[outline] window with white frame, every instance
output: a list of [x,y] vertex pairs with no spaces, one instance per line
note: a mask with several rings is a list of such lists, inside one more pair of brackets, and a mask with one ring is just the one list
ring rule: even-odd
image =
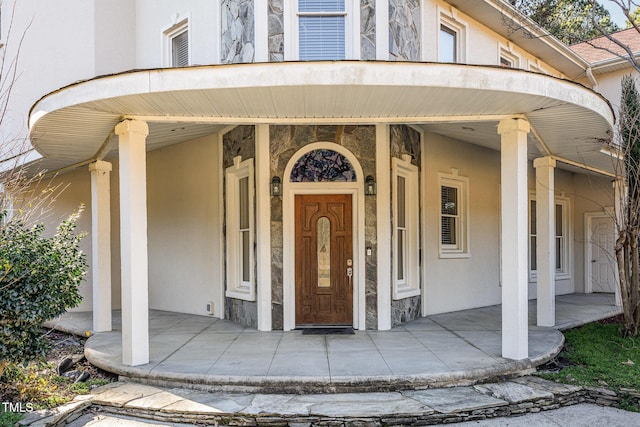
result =
[[346,58],[346,46],[347,14],[345,0],[298,0],[298,32],[299,60],[338,60]]
[[519,60],[518,56],[513,53],[505,47],[500,47],[499,52],[499,66],[507,68],[519,68]]
[[234,165],[226,169],[226,230],[227,252],[227,285],[226,296],[241,299],[255,301],[254,271],[254,234],[255,230],[254,221],[254,172],[253,159],[248,159],[243,162],[240,156],[234,158]]
[[180,67],[189,65],[189,41],[188,20],[185,19],[174,25],[164,32],[165,56],[165,65],[172,67]]
[[419,254],[419,178],[418,167],[411,163],[411,156],[405,155],[402,159],[393,157],[392,164],[393,243],[394,260],[393,265],[393,299],[399,299],[420,295]]
[[438,43],[438,54],[439,62],[448,63],[464,63],[466,60],[466,26],[453,15],[442,13],[440,15],[440,21]]
[[440,233],[439,250],[441,258],[457,258],[469,256],[468,232],[468,178],[459,176],[457,170],[453,169],[451,174],[439,173],[440,191]]
[[[562,197],[556,197],[555,202],[554,214],[555,222],[554,236],[555,244],[555,260],[556,278],[568,278],[570,274],[569,262],[570,256],[570,240],[568,236],[569,231],[570,207],[569,199]],[[529,262],[530,280],[535,281],[537,276],[536,272],[537,268],[537,252],[536,248],[537,240],[537,229],[536,206],[535,194],[530,194],[529,207]]]

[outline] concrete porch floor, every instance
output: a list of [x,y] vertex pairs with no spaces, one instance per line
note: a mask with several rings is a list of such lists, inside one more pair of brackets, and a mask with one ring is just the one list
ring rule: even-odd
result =
[[[418,319],[387,331],[356,331],[355,335],[302,335],[301,331],[283,331],[263,332],[221,319],[154,310],[150,310],[150,363],[133,367],[121,364],[121,337],[120,312],[114,312],[113,332],[94,333],[85,345],[85,355],[90,362],[105,370],[119,374],[122,379],[156,385],[166,385],[217,391],[298,393],[384,391],[464,385],[527,373],[555,356],[561,349],[565,337],[558,331],[621,313],[612,294],[573,294],[556,297],[557,328],[535,327],[536,300],[529,302],[529,359],[515,361],[501,358],[501,309],[500,305],[430,316]],[[67,314],[46,326],[82,334],[91,329],[92,312],[76,312]]]

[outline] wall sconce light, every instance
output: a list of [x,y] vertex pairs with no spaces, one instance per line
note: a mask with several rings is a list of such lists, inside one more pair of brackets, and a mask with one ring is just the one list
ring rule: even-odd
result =
[[376,195],[376,183],[372,175],[368,175],[365,179],[365,195]]
[[270,192],[271,196],[281,196],[282,194],[282,187],[281,180],[278,176],[274,176],[271,181]]

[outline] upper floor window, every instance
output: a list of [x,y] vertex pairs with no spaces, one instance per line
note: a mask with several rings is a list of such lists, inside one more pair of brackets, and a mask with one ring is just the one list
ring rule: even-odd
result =
[[345,43],[346,17],[345,0],[298,0],[299,60],[336,60],[345,59],[346,55]]
[[180,67],[189,65],[189,40],[188,21],[185,19],[174,25],[164,32],[165,44],[165,65],[172,67]]
[[517,55],[512,52],[509,44],[509,47],[505,46],[499,46],[499,66],[507,68],[519,68],[519,59]]
[[464,63],[466,60],[466,25],[457,18],[457,13],[455,9],[450,10],[440,9],[440,21],[438,41],[438,58],[439,62],[450,63]]
[[445,25],[441,25],[440,30],[440,40],[439,61],[453,63],[457,62],[457,34],[454,30],[450,28]]
[[282,0],[285,14],[284,27],[284,48],[285,60],[329,60],[358,59],[360,51],[360,29],[359,25],[360,3],[355,0]]

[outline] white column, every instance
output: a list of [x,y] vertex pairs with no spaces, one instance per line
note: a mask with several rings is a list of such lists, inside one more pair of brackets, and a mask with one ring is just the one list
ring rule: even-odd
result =
[[534,159],[534,165],[536,172],[536,248],[531,250],[536,250],[537,290],[537,326],[555,327],[555,265],[556,259],[555,248],[555,209],[554,186],[554,174],[556,163],[555,159],[548,157]]
[[527,135],[530,130],[529,122],[521,118],[506,118],[499,123],[498,132],[501,136],[501,211],[502,309],[502,357],[518,360],[528,358],[528,300],[527,296],[528,284],[528,252],[527,165]]
[[391,181],[390,167],[391,163],[390,150],[390,134],[388,125],[376,125],[376,163],[377,199],[376,214],[377,248],[377,296],[378,330],[389,330],[391,326],[391,209],[389,202],[391,198]]
[[93,292],[93,330],[97,332],[111,331],[112,327],[111,274],[111,244],[110,237],[111,233],[110,220],[110,173],[112,169],[111,163],[103,161],[94,161],[89,166],[91,177],[91,204],[92,226],[92,270]]
[[119,139],[119,150],[121,254],[122,320],[122,364],[133,366],[149,363],[148,304],[148,267],[146,181],[146,138],[149,129],[145,122],[133,120],[126,120],[115,126],[115,132]]
[[272,327],[272,313],[271,306],[272,302],[271,289],[271,210],[270,183],[270,152],[269,125],[256,125],[255,166],[256,196],[256,224],[257,252],[256,256],[257,266],[257,301],[258,329],[262,331],[270,331]]

